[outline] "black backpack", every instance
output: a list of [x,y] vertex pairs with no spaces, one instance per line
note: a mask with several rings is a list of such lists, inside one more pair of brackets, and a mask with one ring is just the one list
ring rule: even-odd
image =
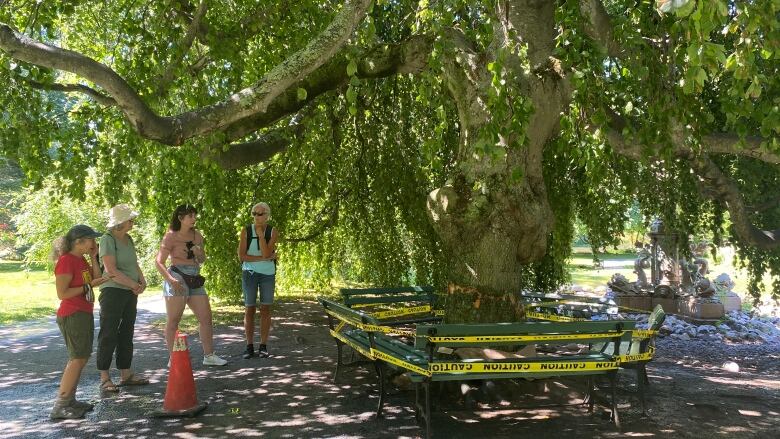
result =
[[[258,250],[261,250],[259,243],[259,237],[253,236],[252,229],[253,225],[250,224],[245,227],[246,239],[247,243],[246,252],[250,249],[252,241],[257,239],[257,246]],[[271,238],[272,234],[273,226],[267,225],[264,235],[267,244],[270,243]],[[274,266],[278,265],[276,259],[274,259]]]

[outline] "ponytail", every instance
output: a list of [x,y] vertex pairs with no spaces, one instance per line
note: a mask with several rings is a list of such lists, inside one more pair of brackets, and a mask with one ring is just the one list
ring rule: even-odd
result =
[[58,238],[54,240],[52,245],[51,260],[55,262],[59,259],[59,257],[71,251],[74,242],[68,240],[67,235]]

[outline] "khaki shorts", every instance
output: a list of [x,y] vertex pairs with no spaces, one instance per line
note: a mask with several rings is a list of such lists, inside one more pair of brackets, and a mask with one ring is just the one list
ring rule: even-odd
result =
[[58,316],[56,320],[65,341],[68,351],[70,359],[88,359],[91,355],[93,346],[94,334],[94,325],[93,314],[80,311],[78,311],[70,315],[63,317]]

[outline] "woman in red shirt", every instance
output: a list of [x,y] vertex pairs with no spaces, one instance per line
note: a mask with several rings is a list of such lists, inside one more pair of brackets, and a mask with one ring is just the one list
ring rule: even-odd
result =
[[[109,279],[101,276],[97,261],[97,246],[94,239],[101,235],[87,225],[76,225],[69,230],[67,234],[54,243],[53,256],[56,260],[55,273],[55,282],[57,294],[61,302],[57,312],[57,322],[69,353],[69,360],[63,372],[57,399],[50,415],[51,419],[71,419],[83,417],[85,413],[93,408],[92,404],[75,400],[76,389],[82,370],[91,354],[94,335],[93,305],[94,294],[92,289]],[[88,254],[91,264],[83,256]]]

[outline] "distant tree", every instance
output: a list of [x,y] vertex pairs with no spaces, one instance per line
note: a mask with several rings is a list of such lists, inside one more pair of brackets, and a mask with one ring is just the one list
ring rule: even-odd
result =
[[18,165],[12,161],[0,156],[0,250],[5,250],[13,247],[15,239],[15,229],[11,220],[17,204],[17,197],[21,194],[22,188],[22,172]]

